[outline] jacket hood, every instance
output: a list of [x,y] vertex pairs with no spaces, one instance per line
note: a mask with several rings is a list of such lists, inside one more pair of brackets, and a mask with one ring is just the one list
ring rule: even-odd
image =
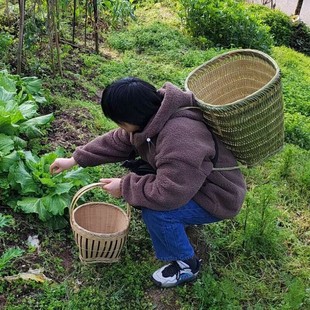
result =
[[178,109],[182,107],[191,106],[195,105],[195,101],[192,92],[187,91],[183,91],[169,82],[167,82],[162,88],[158,90],[164,97],[160,107],[155,115],[151,119],[142,132],[137,132],[132,135],[132,141],[134,145],[138,146],[145,142],[145,141],[149,142],[151,138],[155,136],[160,132],[167,122],[168,120],[177,116],[183,116],[190,117],[194,119],[201,119],[201,112],[197,116],[197,111],[188,110],[178,111]]

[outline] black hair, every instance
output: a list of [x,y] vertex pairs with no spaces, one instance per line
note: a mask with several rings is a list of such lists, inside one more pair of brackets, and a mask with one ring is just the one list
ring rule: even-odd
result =
[[127,77],[116,81],[106,87],[102,94],[101,105],[104,115],[108,118],[119,124],[126,122],[130,124],[136,125],[143,129],[151,118],[158,110],[163,99],[163,96],[157,91],[155,87],[147,82],[135,77]]

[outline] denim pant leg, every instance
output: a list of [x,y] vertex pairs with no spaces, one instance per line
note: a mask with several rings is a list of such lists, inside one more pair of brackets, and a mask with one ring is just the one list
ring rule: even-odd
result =
[[221,220],[212,215],[191,199],[188,203],[177,209],[166,211],[157,211],[145,208],[142,208],[142,216],[150,235],[157,258],[164,261],[185,260],[194,256],[194,250],[189,240],[185,231],[185,227],[189,225],[200,224],[204,224],[216,222]]

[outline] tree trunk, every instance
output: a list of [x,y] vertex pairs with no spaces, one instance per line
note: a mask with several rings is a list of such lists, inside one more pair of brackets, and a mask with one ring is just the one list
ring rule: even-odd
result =
[[25,10],[25,0],[19,0],[19,9],[20,13],[19,28],[19,40],[17,54],[17,74],[19,75],[21,74],[22,64],[23,46],[24,28]]
[[98,29],[98,11],[97,0],[93,0],[94,17],[94,31],[95,47],[96,53],[99,54],[99,46]]
[[298,0],[297,6],[295,10],[295,15],[300,15],[301,9],[303,4],[303,0]]

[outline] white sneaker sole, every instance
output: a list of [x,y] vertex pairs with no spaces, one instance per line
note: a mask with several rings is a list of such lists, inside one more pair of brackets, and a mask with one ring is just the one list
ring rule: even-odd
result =
[[190,277],[182,279],[174,283],[162,283],[156,280],[151,276],[151,278],[154,284],[159,287],[164,288],[169,288],[174,287],[187,283],[192,282],[196,280],[198,275],[198,271],[196,274],[194,274]]

